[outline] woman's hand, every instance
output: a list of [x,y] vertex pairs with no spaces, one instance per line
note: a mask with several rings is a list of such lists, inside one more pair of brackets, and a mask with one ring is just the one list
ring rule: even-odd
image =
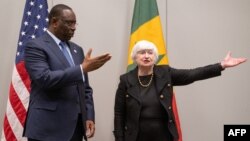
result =
[[224,68],[224,69],[229,67],[233,67],[238,65],[247,61],[247,59],[245,58],[234,58],[231,56],[231,52],[229,51],[224,59],[221,63],[222,68]]

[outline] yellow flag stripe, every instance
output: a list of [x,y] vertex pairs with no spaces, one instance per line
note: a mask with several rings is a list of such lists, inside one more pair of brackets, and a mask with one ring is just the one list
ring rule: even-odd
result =
[[[140,40],[147,40],[152,42],[156,45],[158,49],[159,55],[164,55],[164,56],[160,62],[157,64],[168,64],[168,57],[167,57],[165,44],[162,31],[162,28],[159,15],[146,22],[142,25],[134,32],[131,35],[130,39],[130,43],[128,52],[129,54],[130,55],[133,47],[136,42]],[[129,55],[128,60],[128,63],[129,65],[133,63],[133,62],[130,56]]]

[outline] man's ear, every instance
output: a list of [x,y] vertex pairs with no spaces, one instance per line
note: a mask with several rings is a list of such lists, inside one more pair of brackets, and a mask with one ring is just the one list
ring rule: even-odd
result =
[[51,24],[54,26],[52,27],[56,27],[58,23],[59,19],[55,17],[52,17],[51,22]]

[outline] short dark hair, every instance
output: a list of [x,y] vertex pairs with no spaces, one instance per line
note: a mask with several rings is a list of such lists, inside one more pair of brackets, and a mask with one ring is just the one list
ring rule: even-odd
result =
[[68,6],[63,4],[58,4],[53,7],[52,8],[50,11],[49,15],[48,16],[49,20],[49,24],[50,24],[53,17],[60,17],[62,15],[62,11],[66,9],[72,10],[73,9]]

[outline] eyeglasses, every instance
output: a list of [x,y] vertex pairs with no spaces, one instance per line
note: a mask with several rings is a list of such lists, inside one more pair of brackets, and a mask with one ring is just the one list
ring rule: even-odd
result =
[[63,23],[65,25],[69,27],[76,26],[79,24],[75,21],[73,20],[66,20],[60,19]]

